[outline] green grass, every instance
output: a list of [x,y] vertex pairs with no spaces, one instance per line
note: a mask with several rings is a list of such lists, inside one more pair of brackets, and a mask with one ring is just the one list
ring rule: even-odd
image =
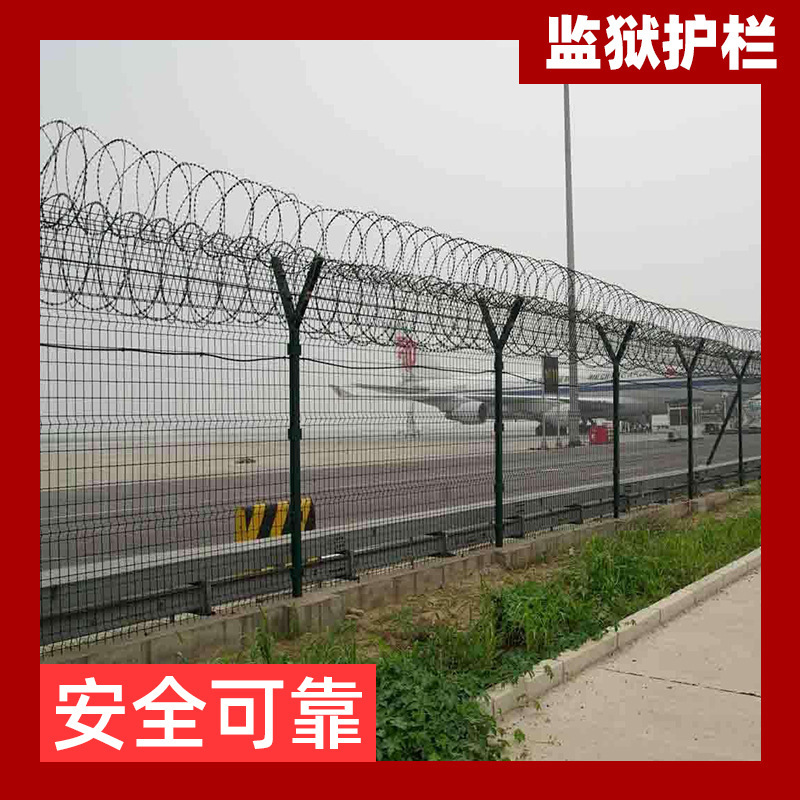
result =
[[[671,520],[623,530],[615,536],[590,539],[545,582],[533,581],[483,590],[478,617],[463,631],[444,624],[415,624],[409,615],[399,615],[407,629],[407,646],[392,648],[385,646],[377,659],[377,756],[379,760],[495,760],[503,758],[506,745],[494,719],[483,711],[476,700],[495,683],[513,681],[541,661],[597,637],[629,615],[761,546],[761,517],[759,505],[719,520],[709,513],[686,520]],[[309,638],[293,659],[297,663],[360,663],[354,621],[330,633]],[[270,634],[260,629],[250,650],[238,659],[263,663],[285,663],[290,659]]]

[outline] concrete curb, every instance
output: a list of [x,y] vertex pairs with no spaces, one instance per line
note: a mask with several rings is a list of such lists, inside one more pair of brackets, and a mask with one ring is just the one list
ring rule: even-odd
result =
[[601,639],[588,641],[578,649],[561,653],[557,659],[542,661],[515,683],[498,685],[489,690],[488,697],[479,701],[485,711],[498,718],[515,709],[524,707],[531,701],[540,697],[558,685],[574,677],[587,668],[659,627],[695,605],[703,602],[761,565],[761,547],[682,589],[620,621],[616,630],[609,630]]

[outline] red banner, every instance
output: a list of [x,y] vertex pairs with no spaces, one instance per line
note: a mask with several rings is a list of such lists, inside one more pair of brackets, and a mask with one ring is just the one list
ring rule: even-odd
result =
[[375,761],[376,751],[375,665],[40,665],[40,761]]
[[540,7],[531,16],[529,29],[520,34],[520,83],[564,82],[569,83],[691,83],[709,82],[757,83],[772,79],[780,62],[779,31],[788,24],[773,7],[708,4],[693,5],[657,3],[655,7],[632,9],[626,4],[589,3]]

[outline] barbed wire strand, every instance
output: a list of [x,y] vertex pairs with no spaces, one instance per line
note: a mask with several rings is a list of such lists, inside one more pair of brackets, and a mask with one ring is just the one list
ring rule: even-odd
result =
[[[568,270],[554,261],[529,257],[486,246],[373,212],[329,209],[307,205],[295,196],[263,184],[177,160],[162,151],[143,151],[125,139],[104,141],[89,129],[54,120],[40,127],[41,304],[48,308],[60,307],[200,327],[226,324],[283,327],[286,323],[270,262],[279,257],[296,293],[315,254],[324,257],[323,272],[303,322],[303,335],[353,345],[392,345],[396,330],[411,330],[418,347],[433,352],[492,349],[477,301],[480,297],[502,323],[517,296],[523,299],[522,309],[505,350],[510,356],[568,355]],[[750,375],[760,374],[760,331],[721,323],[691,311],[647,301],[622,288],[577,271],[574,275],[578,357],[583,363],[606,364],[607,355],[596,327],[602,326],[610,338],[621,338],[631,321],[636,327],[626,353],[626,366],[658,370],[676,366],[675,342],[690,350],[706,342],[695,373],[730,373],[727,357],[740,364],[751,353]]]

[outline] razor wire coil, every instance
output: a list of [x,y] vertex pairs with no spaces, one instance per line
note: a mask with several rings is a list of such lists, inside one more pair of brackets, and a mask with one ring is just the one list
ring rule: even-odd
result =
[[569,355],[569,295],[573,291],[578,360],[591,364],[607,364],[607,355],[597,329],[598,325],[619,342],[630,322],[636,326],[625,356],[625,366],[657,370],[676,366],[675,342],[692,352],[703,340],[705,349],[697,365],[697,374],[730,373],[727,358],[739,363],[752,353],[749,375],[760,375],[760,331],[719,323],[694,312],[647,301],[620,287],[544,259],[533,258],[482,245],[373,212],[328,209],[304,203],[294,195],[220,171],[178,161],[162,151],[143,151],[123,138],[105,142],[89,129],[54,120],[40,127],[40,296],[42,306],[55,312],[63,308],[187,326],[237,325],[284,328],[285,320],[270,263],[279,257],[296,294],[314,254],[324,257],[323,272],[303,323],[304,336],[355,345],[391,345],[397,330],[411,330],[418,348],[435,352],[492,349],[477,299],[482,298],[500,326],[517,296],[524,304],[505,349],[510,356]]

